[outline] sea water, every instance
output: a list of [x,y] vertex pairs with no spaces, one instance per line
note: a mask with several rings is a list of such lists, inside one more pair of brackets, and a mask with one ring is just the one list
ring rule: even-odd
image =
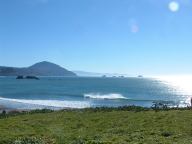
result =
[[192,93],[191,91],[191,81],[189,81],[189,78],[181,78],[175,77],[140,78],[103,78],[69,77],[70,78],[62,77],[40,77],[40,80],[32,80],[24,79],[18,80],[14,77],[0,77],[0,106],[11,108],[24,109],[34,109],[49,108],[53,109],[74,108],[104,107],[113,107],[133,105],[147,107],[152,107],[153,102],[160,101],[166,102],[174,106],[179,106],[181,107],[190,105],[189,104]]

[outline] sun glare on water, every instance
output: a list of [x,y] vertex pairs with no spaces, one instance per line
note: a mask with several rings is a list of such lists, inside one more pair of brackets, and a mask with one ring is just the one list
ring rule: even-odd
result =
[[178,76],[159,76],[158,79],[162,81],[163,82],[164,82],[175,89],[176,89],[176,91],[185,97],[186,103],[190,103],[190,101],[192,97],[192,75],[180,75]]
[[182,96],[183,101],[181,101],[185,104],[190,104],[190,103],[192,96],[192,75],[176,75],[174,76],[160,76],[155,78],[157,78],[164,83],[175,89],[178,94]]
[[186,75],[182,75],[184,76],[159,76],[158,78],[163,81],[164,81],[176,88],[178,88],[178,91],[182,91],[184,93],[192,96],[192,75],[188,76]]

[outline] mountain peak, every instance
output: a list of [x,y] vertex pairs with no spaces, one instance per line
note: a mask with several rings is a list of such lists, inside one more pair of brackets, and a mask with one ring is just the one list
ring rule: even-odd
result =
[[35,64],[54,64],[52,62],[46,61],[42,61],[37,63]]
[[47,67],[60,67],[60,68],[62,67],[58,65],[47,61],[43,61],[41,62],[35,63],[35,64],[29,67],[30,68],[42,68],[40,69]]
[[56,64],[46,61],[41,61],[43,62],[39,62],[29,67],[25,68],[15,68],[1,67],[0,70],[0,75],[5,76],[11,76],[22,75],[26,75],[43,76],[67,76],[65,77],[72,76],[77,76],[76,74]]

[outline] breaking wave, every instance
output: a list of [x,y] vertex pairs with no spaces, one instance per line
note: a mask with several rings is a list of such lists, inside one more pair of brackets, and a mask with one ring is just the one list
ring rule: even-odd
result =
[[110,94],[102,94],[96,93],[98,94],[92,93],[88,94],[84,94],[85,99],[86,98],[95,99],[106,99],[110,100],[121,99],[129,99],[123,96],[124,95],[114,93]]
[[70,101],[54,100],[34,100],[18,99],[4,98],[0,97],[0,100],[12,102],[27,104],[36,105],[48,107],[52,107],[65,108],[86,108],[91,107],[90,103],[89,102],[81,101]]

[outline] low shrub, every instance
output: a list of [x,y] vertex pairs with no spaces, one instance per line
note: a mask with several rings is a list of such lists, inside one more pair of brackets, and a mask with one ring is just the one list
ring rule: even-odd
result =
[[10,142],[7,143],[11,144],[56,144],[54,140],[49,138],[44,138],[30,137],[26,137],[22,138],[18,138],[14,140],[13,140]]

